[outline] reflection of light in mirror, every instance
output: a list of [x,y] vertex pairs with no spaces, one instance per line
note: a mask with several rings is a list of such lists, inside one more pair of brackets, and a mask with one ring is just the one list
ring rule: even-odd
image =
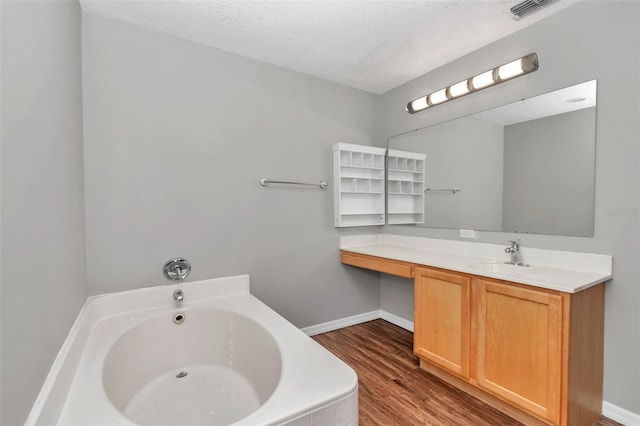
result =
[[442,89],[429,95],[429,100],[432,105],[435,105],[443,102],[448,100],[447,96],[446,95],[446,89]]
[[472,84],[475,89],[479,89],[484,88],[491,85],[495,83],[493,76],[493,70],[489,70],[472,78]]
[[499,79],[504,80],[509,79],[519,75],[523,74],[524,72],[522,65],[522,58],[516,60],[506,64],[499,67],[498,71]]
[[449,87],[449,92],[452,97],[456,97],[464,95],[468,93],[469,93],[468,82],[468,80],[464,80],[464,81],[457,83]]

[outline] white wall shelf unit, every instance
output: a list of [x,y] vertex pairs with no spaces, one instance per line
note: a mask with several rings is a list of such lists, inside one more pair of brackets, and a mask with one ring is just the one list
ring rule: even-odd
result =
[[385,157],[386,149],[382,148],[360,145],[339,143],[333,145],[334,183],[334,226],[339,227],[363,226],[372,225],[385,225]]
[[388,224],[413,224],[424,223],[424,206],[425,166],[426,154],[395,150],[389,150],[387,156],[387,190]]

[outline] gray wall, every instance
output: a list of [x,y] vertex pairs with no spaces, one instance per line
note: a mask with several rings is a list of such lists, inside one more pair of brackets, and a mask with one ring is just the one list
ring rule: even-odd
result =
[[[593,238],[563,237],[527,234],[522,236],[522,246],[608,254],[615,257],[614,279],[607,285],[606,296],[604,397],[606,401],[636,413],[640,413],[640,297],[639,289],[640,193],[639,161],[640,157],[640,78],[640,2],[583,1],[525,29],[435,70],[382,96],[379,107],[378,145],[384,146],[386,137],[409,130],[444,121],[594,78],[598,79],[598,101],[596,130],[595,234]],[[412,116],[403,111],[407,101],[531,52],[537,52],[541,67],[534,73],[438,106]],[[381,275],[381,307],[408,319],[412,318],[412,293],[409,286]],[[384,232],[452,239],[457,239],[458,231],[397,226],[385,226]],[[504,244],[515,234],[481,232],[478,239],[482,242]]]
[[80,52],[80,9],[77,2],[23,2],[3,1],[1,7],[2,62],[1,67],[1,192],[2,215],[1,220],[2,257],[1,282],[1,425],[23,424],[52,363],[86,296],[82,161],[82,132]]
[[[300,327],[380,308],[412,319],[412,282],[339,265],[337,247],[339,234],[380,232],[380,227],[340,230],[332,226],[332,191],[258,186],[259,177],[317,179],[331,177],[331,143],[346,142],[386,146],[386,137],[597,77],[598,81],[595,236],[591,238],[524,235],[524,246],[614,254],[615,278],[607,287],[605,382],[605,400],[639,414],[640,408],[639,240],[639,62],[640,38],[640,5],[636,2],[584,2],[378,97],[102,18],[83,15],[84,181],[87,196],[83,197],[78,9],[77,3],[2,1],[2,143],[1,158],[2,246],[1,279],[2,319],[2,425],[22,422],[66,333],[86,296],[83,199],[86,198],[86,237],[89,293],[94,294],[164,283],[159,270],[164,260],[177,254],[189,258],[194,266],[192,280],[250,272],[254,293]],[[404,111],[406,101],[533,51],[538,53],[542,67],[533,74],[411,116]],[[387,225],[384,231],[456,239],[457,231]],[[481,232],[480,241],[504,244],[513,234]]]
[[457,228],[463,222],[468,229],[500,230],[502,225],[503,143],[504,135],[503,126],[490,123],[471,118],[467,118],[448,122],[390,138],[389,143],[390,148],[427,154],[425,172],[425,186],[433,188],[459,188],[463,190],[454,195],[450,192],[425,192],[425,226],[448,228]]
[[587,108],[580,110],[511,125],[504,128],[504,185],[503,230],[523,230],[536,233],[583,236],[593,236],[593,204],[594,182],[593,175],[595,156],[595,126],[596,108]]
[[82,41],[88,282],[90,295],[168,283],[161,276],[162,263],[173,256],[184,256],[194,265],[190,280],[251,273],[253,293],[300,328],[379,308],[379,288],[376,275],[339,264],[338,235],[359,230],[338,230],[333,227],[332,189],[259,186],[260,177],[317,181],[332,178],[332,144],[339,142],[370,144],[374,126],[376,96],[105,18],[83,13]]

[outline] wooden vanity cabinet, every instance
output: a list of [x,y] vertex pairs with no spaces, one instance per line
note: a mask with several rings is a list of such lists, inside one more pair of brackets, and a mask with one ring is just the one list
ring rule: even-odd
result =
[[561,425],[581,426],[596,423],[601,415],[604,311],[604,283],[573,294],[449,271],[416,266],[414,282],[414,352],[420,359],[420,366],[426,370],[498,408],[527,425]]
[[342,251],[342,263],[405,277],[414,277],[414,352],[420,359],[420,367],[494,406],[527,425],[587,426],[596,423],[600,417],[602,406],[604,319],[604,282],[574,293],[569,293],[378,257]]
[[444,369],[465,379],[469,379],[469,355],[471,284],[470,278],[462,275],[428,268],[416,268],[414,282],[414,353],[418,356],[435,364]]
[[553,424],[560,424],[562,353],[562,296],[492,280],[475,278],[474,283],[476,315],[476,364],[475,379],[479,387]]

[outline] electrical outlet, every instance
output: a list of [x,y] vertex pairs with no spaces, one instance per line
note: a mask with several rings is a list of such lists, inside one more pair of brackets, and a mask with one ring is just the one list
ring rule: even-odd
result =
[[461,229],[460,230],[460,237],[463,238],[475,239],[476,237],[476,235],[475,230]]

